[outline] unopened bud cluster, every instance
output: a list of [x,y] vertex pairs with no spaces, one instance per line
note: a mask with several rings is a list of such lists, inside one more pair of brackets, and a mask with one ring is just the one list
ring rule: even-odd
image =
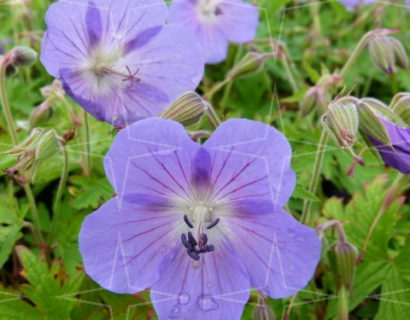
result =
[[380,69],[384,72],[388,74],[393,74],[397,67],[404,69],[408,69],[408,59],[406,51],[403,45],[400,41],[395,38],[384,35],[377,35],[369,41],[369,50],[371,58],[374,64]]
[[[6,173],[11,176],[17,178],[21,181],[34,178],[38,166],[44,161],[54,156],[61,148],[61,141],[54,130],[50,130],[46,131],[36,127],[25,140],[8,151],[4,154],[15,157],[17,160],[15,165],[11,168],[6,170]],[[22,179],[23,176],[26,179]]]

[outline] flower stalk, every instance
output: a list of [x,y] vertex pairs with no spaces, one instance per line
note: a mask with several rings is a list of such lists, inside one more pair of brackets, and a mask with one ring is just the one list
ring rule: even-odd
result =
[[83,150],[81,159],[82,163],[83,172],[86,177],[89,177],[91,173],[91,165],[92,167],[91,159],[91,155],[90,134],[90,129],[88,116],[87,112],[83,109],[83,127],[84,125],[83,132],[83,142],[82,144]]
[[341,78],[345,77],[349,69],[351,68],[362,51],[373,37],[374,38],[375,35],[385,35],[392,34],[397,32],[396,30],[384,29],[377,29],[368,32],[363,36],[352,53],[342,69],[339,74]]
[[65,188],[68,177],[68,173],[69,169],[68,164],[68,156],[67,151],[65,146],[66,142],[65,140],[61,145],[61,150],[63,158],[62,169],[59,184],[55,198],[53,208],[53,216],[51,228],[50,237],[54,234],[55,230],[55,226],[54,221],[58,221],[59,220],[60,212],[60,208],[62,196]]
[[[317,150],[314,164],[313,169],[312,177],[309,184],[308,191],[313,194],[316,194],[319,182],[324,156],[329,138],[329,134],[326,129],[322,129],[322,131]],[[312,217],[312,200],[305,200],[303,205],[303,209],[301,218],[301,222],[305,224],[310,225]]]

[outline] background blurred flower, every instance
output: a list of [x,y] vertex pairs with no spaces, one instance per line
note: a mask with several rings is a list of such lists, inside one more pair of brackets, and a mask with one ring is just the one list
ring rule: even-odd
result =
[[120,293],[135,293],[151,286],[151,297],[159,318],[216,319],[239,319],[249,296],[251,286],[274,298],[287,297],[302,289],[312,277],[320,256],[320,241],[313,230],[301,224],[281,208],[287,203],[295,185],[295,176],[290,167],[291,149],[284,136],[271,127],[255,121],[237,119],[224,122],[202,146],[193,142],[180,124],[167,119],[151,118],[133,124],[119,133],[105,159],[105,170],[118,195],[84,220],[79,241],[86,272],[105,289]]
[[198,48],[193,40],[177,26],[163,25],[169,11],[163,0],[155,0],[148,2],[141,0],[107,0],[84,3],[62,0],[50,6],[46,16],[47,30],[43,42],[41,60],[50,74],[62,80],[66,92],[79,104],[98,119],[117,125],[122,125],[160,113],[172,100],[187,90],[195,89],[202,77],[204,65]]
[[246,3],[240,0],[175,0],[171,3],[170,10],[170,15],[169,19],[171,23],[182,24],[195,38],[201,45],[206,62],[211,64],[221,62],[226,59],[229,41],[240,43],[248,42],[254,38],[258,23],[259,13],[257,8],[250,3]]
[[339,0],[346,8],[346,9],[350,10],[350,11],[355,9],[359,6],[365,4],[363,5],[368,5],[373,3],[377,1],[378,0]]

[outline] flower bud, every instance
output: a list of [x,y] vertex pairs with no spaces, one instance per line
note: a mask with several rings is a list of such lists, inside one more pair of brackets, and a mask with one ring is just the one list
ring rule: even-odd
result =
[[9,63],[14,66],[17,67],[28,67],[32,65],[36,62],[37,58],[37,53],[32,49],[28,47],[22,46],[17,46],[10,51],[8,55],[9,55]]
[[61,142],[56,133],[54,130],[49,130],[44,133],[38,142],[38,143],[35,150],[35,160],[38,161],[43,161],[52,157],[60,150],[61,146],[60,142]]
[[408,126],[410,123],[410,93],[398,93],[400,94],[396,94],[392,101],[390,105],[391,110],[400,117]]
[[31,132],[29,136],[23,141],[9,150],[4,153],[7,154],[11,156],[19,157],[20,156],[29,150],[34,150],[34,149],[41,137],[44,132],[44,130],[39,128],[34,128]]
[[353,282],[355,270],[355,262],[358,252],[355,246],[349,243],[342,240],[340,240],[332,247],[332,253],[334,256],[336,270],[337,284],[339,289],[343,285],[347,290],[351,290]]
[[272,310],[269,306],[265,305],[260,305],[256,306],[253,312],[253,319],[256,320],[275,320],[275,316]]
[[266,302],[266,297],[264,296],[260,296],[259,294],[258,299],[258,303],[253,312],[253,319],[256,320],[275,320],[275,315],[272,309]]
[[328,111],[323,115],[322,119],[322,123],[324,126],[339,145],[339,146],[343,148],[352,146],[355,140],[356,135],[358,130],[359,122],[356,106],[352,103],[348,102],[344,103],[337,101],[338,102],[331,103],[328,107]]
[[392,47],[392,43],[388,37],[383,35],[379,35],[369,41],[369,50],[371,58],[374,64],[384,72],[388,74],[393,74],[395,70],[395,52]]
[[272,56],[269,54],[262,54],[255,52],[248,52],[227,74],[227,78],[236,78],[246,76],[255,72],[259,71],[263,66],[265,60]]
[[370,136],[381,142],[384,145],[391,146],[391,141],[388,132],[379,116],[378,110],[384,108],[388,109],[381,102],[375,99],[365,98],[367,99],[363,99],[359,102],[357,107],[359,116],[359,127],[360,131],[366,135]]
[[308,115],[313,109],[317,109],[321,115],[326,111],[327,106],[330,101],[330,95],[326,91],[322,85],[318,84],[308,90],[303,98],[301,102],[301,108],[302,116]]
[[175,100],[160,116],[161,117],[167,119],[171,119],[175,121],[179,122],[185,126],[189,126],[198,123],[201,119],[207,109],[207,103],[196,93],[191,91],[185,93]]
[[48,100],[47,100],[35,108],[30,115],[29,120],[29,128],[31,129],[49,120],[52,114],[52,107]]
[[35,175],[38,167],[43,161],[52,157],[60,150],[60,140],[54,130],[45,131],[44,129],[35,128],[27,138],[22,142],[5,153],[17,158],[16,164],[5,172],[14,177],[22,177],[32,179]]
[[405,49],[403,45],[398,39],[391,37],[389,38],[394,54],[395,58],[395,62],[397,66],[403,69],[407,69],[408,67],[408,57]]

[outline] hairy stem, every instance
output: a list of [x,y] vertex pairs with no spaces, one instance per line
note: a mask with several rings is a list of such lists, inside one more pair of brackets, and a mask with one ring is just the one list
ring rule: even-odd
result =
[[[316,155],[312,175],[308,189],[309,193],[316,194],[318,188],[323,161],[324,155],[329,137],[328,132],[324,129],[322,129],[322,133],[320,139],[316,153]],[[312,200],[305,200],[304,202],[302,214],[301,219],[302,222],[309,225],[311,223],[312,215],[311,210],[312,204]]]
[[55,230],[55,226],[54,222],[59,220],[58,219],[60,214],[60,209],[61,201],[64,190],[65,189],[68,176],[69,167],[68,166],[68,156],[67,151],[64,144],[63,146],[62,144],[61,149],[63,157],[63,165],[59,183],[53,207],[53,216],[51,228],[50,237],[54,234]]
[[82,158],[82,162],[83,172],[85,176],[89,177],[91,173],[91,157],[90,134],[90,130],[89,123],[88,114],[84,109],[83,114],[83,122],[84,128],[83,133],[83,141],[82,145],[83,147]]
[[339,289],[338,294],[338,320],[348,320],[349,316],[348,300],[348,296],[347,289],[343,286]]

